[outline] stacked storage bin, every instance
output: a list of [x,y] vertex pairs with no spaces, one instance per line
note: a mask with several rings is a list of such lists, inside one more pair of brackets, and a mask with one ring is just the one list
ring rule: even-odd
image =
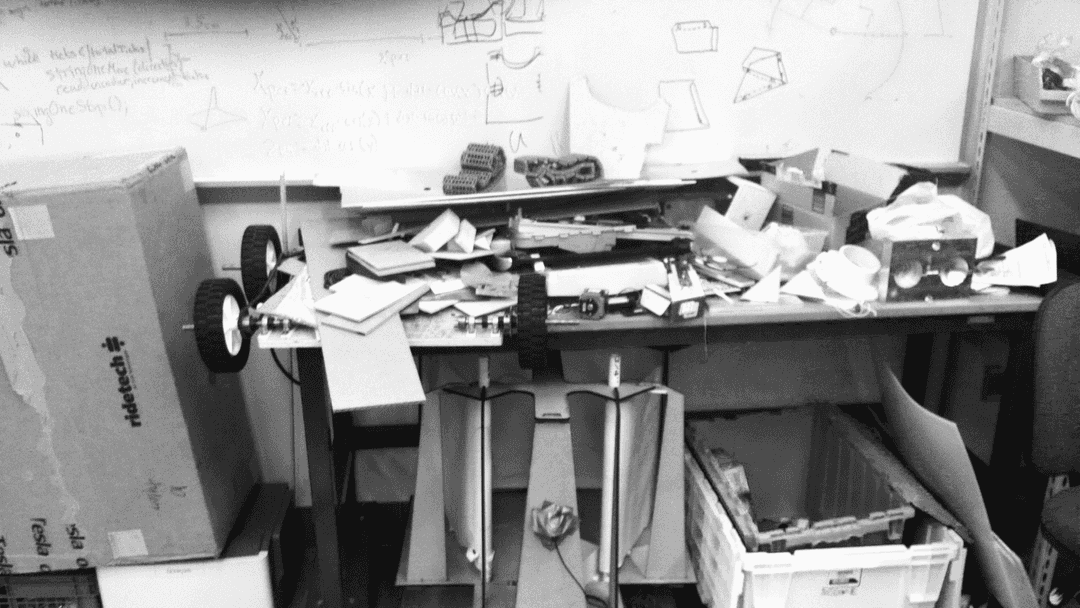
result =
[[[934,520],[913,521],[914,509],[903,499],[897,485],[911,482],[896,475],[898,464],[836,408],[820,406],[740,415],[727,419],[690,422],[687,432],[689,446],[685,457],[687,493],[687,538],[702,600],[712,608],[814,607],[871,606],[883,608],[957,608],[966,554],[961,536]],[[741,488],[728,455],[744,467],[751,495]],[[789,519],[793,524],[762,531],[755,521]]]

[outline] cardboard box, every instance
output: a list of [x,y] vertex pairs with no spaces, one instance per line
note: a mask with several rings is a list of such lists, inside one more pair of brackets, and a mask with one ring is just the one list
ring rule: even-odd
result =
[[185,561],[160,564],[106,567],[96,569],[102,604],[110,608],[139,608],[161,606],[176,608],[272,608],[288,606],[290,592],[285,585],[287,576],[299,579],[298,565],[304,550],[282,541],[285,517],[291,501],[291,493],[285,484],[274,484],[261,487],[252,501],[251,509],[245,511],[243,521],[238,522],[229,545],[219,559]]
[[190,322],[197,283],[213,275],[203,223],[185,151],[179,150],[118,156],[5,162],[0,196],[0,336],[0,451],[0,574],[218,556],[240,509],[259,476],[252,437],[238,378],[234,375],[212,376],[198,358],[193,336],[181,326]]
[[853,214],[882,205],[889,199],[907,174],[906,169],[837,151],[814,149],[782,160],[777,163],[775,174],[762,174],[762,185],[776,193],[777,199],[771,220],[779,214],[789,216],[802,216],[790,222],[783,222],[799,227],[828,230],[827,248],[834,249],[845,243],[847,230]]
[[1032,64],[1033,56],[1014,56],[1013,63],[1014,73],[1013,84],[1014,94],[1035,112],[1040,114],[1055,115],[1068,115],[1070,112],[1065,102],[1071,90],[1062,90],[1044,89],[1042,79],[1042,69]]

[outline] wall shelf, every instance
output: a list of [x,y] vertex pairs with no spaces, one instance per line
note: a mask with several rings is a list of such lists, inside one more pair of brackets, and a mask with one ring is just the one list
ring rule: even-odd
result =
[[1021,100],[1009,97],[1002,97],[994,100],[988,112],[988,131],[1075,158],[1080,159],[1080,121],[1071,115],[1045,116],[1036,114]]

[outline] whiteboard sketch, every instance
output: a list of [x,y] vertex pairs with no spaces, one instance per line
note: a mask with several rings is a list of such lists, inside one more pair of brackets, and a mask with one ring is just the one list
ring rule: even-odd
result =
[[704,109],[695,81],[691,78],[682,80],[660,81],[658,88],[660,96],[670,107],[665,128],[665,132],[691,131],[709,128],[709,121]]
[[718,48],[719,27],[713,26],[707,19],[700,21],[677,22],[672,28],[672,34],[677,52],[682,54],[712,52],[716,52]]
[[443,43],[450,45],[465,43],[486,42],[493,42],[501,40],[503,36],[503,5],[501,1],[494,1],[489,3],[484,10],[474,13],[465,13],[465,1],[459,1],[448,4],[446,8],[439,12],[438,18]]
[[760,95],[787,84],[788,80],[781,53],[777,51],[755,47],[750,52],[742,64],[743,75],[734,99],[734,103],[739,103]]
[[[535,153],[568,153],[567,99],[570,81],[586,76],[598,100],[616,107],[645,108],[663,98],[674,108],[670,120],[661,123],[664,141],[649,152],[649,162],[682,166],[734,150],[743,158],[823,145],[857,154],[899,161],[954,161],[958,159],[979,0],[779,0],[718,4],[713,0],[678,0],[678,14],[662,3],[610,0],[396,0],[389,2],[326,0],[225,3],[184,0],[156,3],[127,0],[20,2],[0,10],[5,38],[0,51],[0,120],[16,115],[23,126],[17,139],[19,156],[114,153],[179,145],[187,147],[196,181],[273,181],[286,165],[291,174],[307,176],[359,166],[443,173],[456,166],[461,149],[479,137]],[[10,125],[1,148],[16,141]]]
[[246,118],[237,114],[224,110],[219,105],[217,87],[211,87],[209,94],[209,101],[206,108],[190,115],[190,122],[202,131],[206,131],[227,124],[235,122],[245,121]]
[[9,122],[0,124],[0,150],[17,152],[27,148],[45,146],[45,133],[43,125],[34,117],[29,118],[31,122],[24,122],[17,117]]
[[506,36],[512,36],[522,34],[539,34],[543,32],[544,10],[544,0],[511,0],[504,12],[504,26]]
[[507,58],[502,49],[490,52],[485,66],[487,84],[485,114],[485,124],[515,124],[539,121],[543,118],[543,95],[541,75],[539,69],[540,49],[536,48],[528,58],[515,61]]
[[280,17],[280,21],[275,24],[279,39],[283,41],[289,41],[300,45],[300,29],[297,17],[295,11],[291,11],[288,16],[281,7],[277,7],[277,13]]

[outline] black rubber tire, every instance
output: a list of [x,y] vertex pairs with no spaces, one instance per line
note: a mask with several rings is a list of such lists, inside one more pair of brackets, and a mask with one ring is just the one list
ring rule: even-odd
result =
[[517,333],[516,340],[519,364],[523,369],[539,370],[545,368],[547,360],[547,314],[548,310],[546,280],[546,276],[538,273],[527,273],[520,276],[518,285],[517,320]]
[[251,225],[246,228],[242,237],[240,258],[241,278],[245,296],[253,306],[265,300],[288,281],[288,277],[279,272],[274,275],[269,287],[263,292],[264,287],[270,278],[267,267],[266,252],[269,243],[275,249],[277,261],[281,260],[282,248],[279,236],[275,228],[269,225]]
[[241,313],[246,307],[246,301],[241,287],[234,280],[226,278],[216,278],[202,281],[197,289],[193,313],[194,330],[197,348],[201,359],[210,371],[216,373],[236,373],[243,369],[248,359],[250,351],[250,336],[242,336],[240,350],[234,355],[229,352],[222,327],[223,317],[223,306],[228,296],[233,296],[240,308]]

